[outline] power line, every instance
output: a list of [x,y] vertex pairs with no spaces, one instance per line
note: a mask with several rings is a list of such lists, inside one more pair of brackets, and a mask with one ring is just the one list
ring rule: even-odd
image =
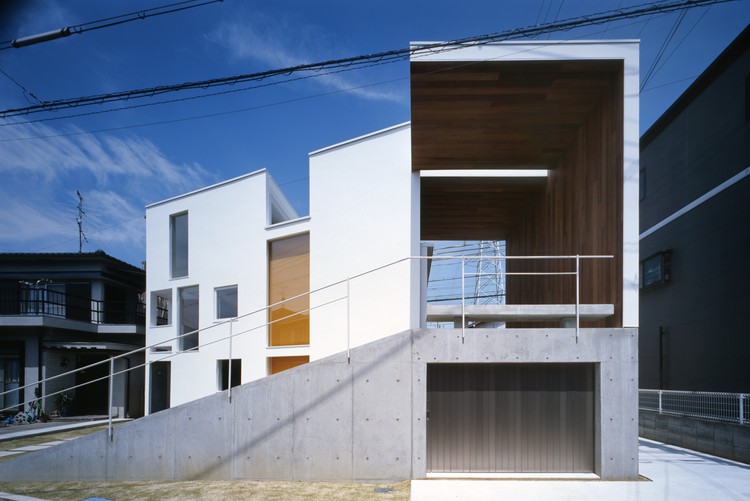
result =
[[57,29],[43,33],[0,42],[0,51],[12,48],[20,48],[69,36],[73,34],[81,34],[85,32],[111,27],[148,18],[182,11],[216,3],[223,2],[223,0],[206,0],[196,4],[200,0],[185,0],[183,1],[124,14]]
[[669,44],[672,40],[683,20],[687,12],[686,10],[682,10],[679,14],[672,27],[666,36],[652,63],[643,79],[639,89],[640,92],[645,87],[653,75],[656,67],[660,61]]
[[88,96],[43,102],[37,105],[0,111],[1,118],[107,103],[131,99],[152,97],[168,93],[187,90],[204,90],[210,88],[279,77],[286,77],[299,72],[318,72],[329,69],[361,66],[375,62],[383,64],[420,56],[457,49],[464,46],[482,45],[498,41],[537,36],[556,31],[565,31],[577,28],[659,13],[683,11],[691,8],[729,2],[734,0],[679,0],[666,3],[657,3],[643,4],[627,9],[618,9],[542,25],[516,29],[454,40],[449,42],[424,45],[314,63],[305,64],[284,68],[220,78]]
[[[683,37],[666,57],[662,63],[655,69],[652,76],[654,76],[662,69],[692,32],[693,30],[700,22],[710,10],[710,7],[704,11]],[[641,88],[641,93],[643,90]]]
[[93,130],[81,130],[73,132],[1,139],[0,142],[8,142],[55,138],[60,137],[67,137],[131,129],[153,126],[185,122],[229,115],[268,108],[307,100],[323,96],[329,96],[398,81],[408,79],[407,77],[378,82],[316,94],[309,95],[268,103],[243,108],[179,118],[155,121],[137,124],[105,128]]
[[[55,116],[15,122],[0,123],[0,127],[20,125],[27,125],[35,123],[63,120],[73,118],[103,114],[113,112],[154,106],[188,101],[193,100],[259,89],[276,85],[285,84],[318,77],[323,77],[332,75],[343,72],[372,67],[382,64],[383,63],[373,63],[368,65],[359,66],[355,68],[343,68],[332,71],[301,76],[280,81],[269,82],[236,89],[226,90],[204,94],[163,100],[154,102],[137,104],[81,113],[70,114],[63,116]],[[345,89],[338,89],[342,91],[356,90],[384,83],[391,83],[400,80],[405,80],[407,77]]]
[[42,102],[33,93],[20,83],[1,68],[0,67],[0,72],[23,91],[24,97],[26,97],[27,101],[31,102],[27,96],[31,96],[37,104]]

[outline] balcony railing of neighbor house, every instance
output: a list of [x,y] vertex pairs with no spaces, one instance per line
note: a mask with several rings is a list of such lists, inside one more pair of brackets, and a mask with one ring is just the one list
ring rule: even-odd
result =
[[663,390],[641,389],[639,393],[639,409],[665,414],[690,417],[718,421],[750,425],[750,394],[743,393]]
[[[183,355],[195,349],[226,342],[228,350],[229,360],[232,360],[233,339],[258,331],[264,332],[271,325],[342,301],[346,302],[346,343],[347,360],[351,361],[350,352],[351,348],[350,307],[351,298],[350,283],[360,278],[395,266],[401,263],[420,263],[422,274],[421,292],[425,292],[428,278],[425,264],[430,260],[451,259],[460,259],[464,266],[467,259],[476,259],[476,256],[453,256],[449,257],[415,256],[401,259],[340,280],[314,290],[295,296],[224,321],[215,323],[207,327],[178,335],[168,339],[163,339],[156,343],[60,374],[53,376],[1,393],[0,398],[17,391],[20,396],[24,390],[42,385],[52,380],[68,376],[77,372],[104,364],[109,364],[109,374],[105,376],[50,393],[42,392],[42,399],[58,395],[83,386],[105,380],[109,382],[109,422],[108,431],[110,440],[113,440],[112,413],[111,411],[114,393],[114,378],[130,371],[143,368],[154,362],[159,362]],[[167,352],[155,359],[119,371],[115,370],[115,361],[142,352],[152,351],[152,353],[165,344],[204,332],[224,328],[228,331],[227,335],[214,337],[211,341],[201,343],[190,350]],[[258,322],[251,327],[240,330],[235,330],[234,324],[257,314],[267,313],[270,309],[291,301],[325,291],[337,288],[345,287],[345,293],[337,293],[317,305],[268,322]],[[571,275],[576,281],[576,296],[573,311],[564,315],[575,315],[576,342],[578,337],[580,316],[579,294],[580,282],[580,260],[585,259],[608,259],[612,256],[502,256],[502,259],[559,259],[575,260],[575,271],[542,273],[534,272],[514,272],[513,275]],[[39,307],[47,304],[55,305],[66,304],[61,301],[51,303],[48,297],[46,301],[39,300],[32,302],[38,311],[47,311]],[[228,371],[227,393],[230,403],[232,398],[231,371]],[[461,317],[465,320],[467,312],[464,298],[462,298]],[[36,398],[18,404],[27,407],[38,402]],[[15,410],[18,406],[0,408],[0,412]],[[466,324],[464,320],[461,332],[465,332]],[[466,274],[463,266],[462,281]],[[427,297],[422,293],[423,301]]]
[[0,316],[15,316],[52,317],[76,320],[97,324],[145,324],[145,305],[142,301],[134,300],[95,300],[41,287],[39,288],[27,288],[16,290],[0,290]]

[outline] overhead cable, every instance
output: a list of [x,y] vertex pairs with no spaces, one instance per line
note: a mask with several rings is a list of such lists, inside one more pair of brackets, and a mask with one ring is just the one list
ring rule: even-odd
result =
[[66,37],[72,34],[81,34],[85,32],[111,27],[148,18],[182,11],[225,1],[223,0],[205,0],[197,4],[199,0],[185,0],[178,2],[111,17],[53,30],[38,34],[18,38],[11,40],[0,42],[0,50],[15,48],[20,48]]
[[467,46],[483,45],[498,41],[538,36],[555,31],[564,31],[582,27],[659,13],[665,13],[729,2],[734,0],[678,0],[666,3],[652,3],[559,21],[543,25],[515,29],[439,43],[418,45],[411,47],[358,56],[300,65],[284,68],[233,76],[132,90],[44,102],[36,105],[0,111],[1,118],[72,108],[132,99],[152,97],[168,93],[193,89],[202,90],[215,87],[262,80],[275,77],[286,77],[298,72],[318,72],[335,68],[352,67],[371,64],[376,61],[381,64],[458,49]]

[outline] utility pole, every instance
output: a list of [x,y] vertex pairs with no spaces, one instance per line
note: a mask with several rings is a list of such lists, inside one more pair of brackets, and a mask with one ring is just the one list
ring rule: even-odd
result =
[[79,191],[76,191],[79,201],[77,206],[78,210],[78,216],[76,220],[78,226],[79,234],[79,253],[82,253],[82,246],[84,241],[88,242],[82,227],[83,217],[86,214],[83,210],[83,198]]

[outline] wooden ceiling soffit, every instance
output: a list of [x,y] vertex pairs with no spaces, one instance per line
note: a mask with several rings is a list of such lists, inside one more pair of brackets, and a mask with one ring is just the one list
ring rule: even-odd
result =
[[528,210],[539,194],[543,192],[546,182],[545,178],[438,178],[421,178],[421,238],[425,240],[445,240],[506,239],[510,231],[525,220]]
[[576,143],[579,129],[620,74],[621,61],[573,61],[459,62],[415,62],[411,63],[412,139],[412,170],[428,169],[495,168],[552,165]]

